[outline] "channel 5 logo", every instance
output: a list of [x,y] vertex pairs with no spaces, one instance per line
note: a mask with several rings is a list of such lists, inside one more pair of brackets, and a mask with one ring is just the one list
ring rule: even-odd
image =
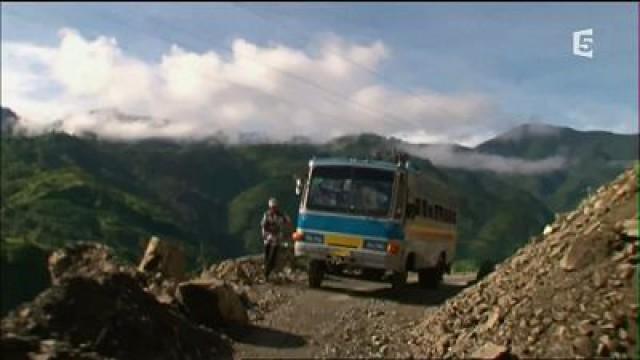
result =
[[594,46],[593,29],[592,28],[573,32],[573,55],[579,56],[593,58],[593,44]]

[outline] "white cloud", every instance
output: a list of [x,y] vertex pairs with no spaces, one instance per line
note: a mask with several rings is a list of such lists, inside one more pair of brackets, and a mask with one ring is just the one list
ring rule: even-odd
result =
[[[389,49],[379,40],[370,44],[351,44],[335,35],[327,37],[314,49],[300,50],[278,44],[261,47],[243,39],[236,39],[232,45],[232,56],[226,57],[213,51],[195,53],[174,45],[156,62],[146,62],[124,53],[115,38],[103,37],[89,40],[71,28],[59,31],[60,43],[53,48],[24,43],[2,43],[2,104],[26,116],[33,128],[40,128],[66,115],[65,129],[75,132],[89,130],[102,135],[124,138],[152,136],[175,136],[202,137],[219,133],[261,132],[277,140],[303,135],[319,142],[333,136],[366,131],[409,138],[422,134],[422,138],[439,139],[444,142],[478,142],[480,134],[490,136],[494,125],[505,122],[505,116],[489,97],[476,93],[444,94],[423,88],[413,96],[383,85],[376,76],[358,65],[374,70],[391,57]],[[169,121],[141,121],[129,123],[90,114],[89,110],[98,108],[116,108],[125,113],[142,114]]]
[[424,147],[420,147],[408,145],[404,147],[405,151],[412,155],[430,160],[434,165],[439,166],[453,168],[460,168],[468,170],[487,171],[491,171],[504,174],[540,174],[562,169],[567,166],[567,159],[561,156],[554,156],[539,160],[528,160],[520,158],[499,156],[500,155],[478,153],[471,150],[464,151],[456,150],[452,145],[435,145]]

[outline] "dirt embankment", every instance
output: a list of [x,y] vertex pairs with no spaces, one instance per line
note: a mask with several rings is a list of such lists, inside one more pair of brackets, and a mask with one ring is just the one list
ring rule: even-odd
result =
[[438,358],[480,356],[494,357],[511,355],[521,358],[627,357],[636,356],[638,311],[637,287],[638,207],[638,178],[634,171],[628,170],[611,183],[602,187],[592,196],[584,200],[576,210],[559,216],[543,233],[498,267],[496,271],[472,287],[466,289],[424,318],[412,332],[416,345],[411,348],[415,356]]

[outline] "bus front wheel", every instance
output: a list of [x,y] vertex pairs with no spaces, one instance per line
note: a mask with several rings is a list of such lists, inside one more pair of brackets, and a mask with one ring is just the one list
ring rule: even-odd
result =
[[308,276],[309,286],[312,288],[319,288],[323,280],[325,271],[325,262],[320,260],[311,260],[309,264]]
[[391,275],[391,284],[393,289],[399,289],[405,287],[407,282],[408,273],[405,269],[405,271],[393,271]]

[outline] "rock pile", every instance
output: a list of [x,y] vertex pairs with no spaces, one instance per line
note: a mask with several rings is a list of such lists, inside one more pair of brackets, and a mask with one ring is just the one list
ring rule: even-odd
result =
[[149,241],[144,255],[138,267],[140,271],[157,273],[158,271],[165,277],[180,280],[184,278],[185,274],[186,260],[185,255],[183,250],[174,244],[162,240],[154,235]]
[[[230,357],[230,343],[219,330],[229,317],[218,316],[217,323],[210,322],[203,325],[201,321],[194,321],[189,307],[183,305],[193,303],[191,297],[182,293],[178,296],[164,289],[172,297],[167,301],[159,301],[153,292],[147,291],[151,285],[167,282],[156,279],[155,274],[141,273],[131,266],[117,263],[110,248],[100,244],[90,243],[81,243],[55,251],[48,259],[53,286],[42,293],[31,302],[22,305],[2,319],[2,354],[8,358],[23,359],[27,358],[62,359],[101,359],[105,358],[134,359],[152,358],[157,359],[205,359]],[[227,293],[222,301],[215,297],[219,292],[214,292],[209,298],[210,313],[215,313],[216,304],[223,303],[225,307],[222,311],[227,311],[234,296]]]
[[[216,282],[221,280],[238,294],[248,312],[249,320],[253,321],[262,319],[265,313],[269,312],[287,300],[287,295],[276,287],[268,286],[264,276],[264,259],[262,255],[253,255],[234,259],[229,259],[213,265],[201,273],[199,281],[207,282],[212,280]],[[269,284],[299,284],[306,283],[307,277],[303,264],[298,264],[294,259],[292,248],[284,248],[276,259],[276,265],[270,276]]]
[[52,280],[52,284],[57,285],[61,283],[66,279],[77,277],[83,277],[90,278],[98,276],[102,274],[118,272],[125,272],[134,273],[133,269],[124,265],[118,266],[113,250],[105,245],[88,242],[81,242],[72,246],[56,250],[48,257],[48,269]]
[[[228,281],[237,285],[248,286],[265,283],[264,272],[264,259],[262,255],[254,255],[233,259],[229,259],[213,265],[201,274],[201,278],[214,278]],[[304,272],[300,271],[301,267],[294,259],[292,248],[283,248],[278,254],[275,267],[273,271],[270,275],[270,280],[276,283],[283,283],[300,282],[306,279]]]
[[186,282],[179,284],[177,288],[176,295],[179,305],[189,317],[194,321],[208,327],[214,328],[220,324],[247,325],[249,321],[246,308],[241,298],[231,286],[223,281],[214,279],[208,280],[199,279]]
[[476,284],[466,289],[427,316],[412,332],[414,338],[412,351],[417,357],[440,358],[510,358],[562,358],[625,357],[636,356],[638,311],[637,286],[634,280],[637,276],[638,216],[637,210],[638,178],[633,170],[627,170],[613,182],[600,188],[594,195],[584,200],[575,211],[557,216],[555,222],[545,228],[544,232]]
[[21,359],[38,355],[44,358],[101,358],[134,359],[152,358],[157,359],[207,359],[230,356],[230,346],[221,334],[210,328],[199,327],[170,306],[159,303],[152,295],[142,290],[138,281],[126,273],[103,273],[98,278],[80,277],[70,277],[43,292],[32,302],[20,307],[2,320],[2,353],[9,358]]
[[[262,256],[253,256],[225,261],[210,268],[195,279],[185,279],[184,266],[181,255],[158,239],[152,239],[139,266],[135,267],[118,261],[112,249],[104,245],[95,243],[79,243],[54,251],[47,261],[53,285],[30,303],[24,304],[8,314],[2,321],[2,354],[10,359],[40,358],[47,359],[145,359],[207,359],[230,357],[231,347],[224,331],[248,325],[283,300],[277,289],[257,285],[264,282]],[[305,281],[304,274],[292,268],[292,258],[287,251],[282,251],[271,281],[286,282]]]

